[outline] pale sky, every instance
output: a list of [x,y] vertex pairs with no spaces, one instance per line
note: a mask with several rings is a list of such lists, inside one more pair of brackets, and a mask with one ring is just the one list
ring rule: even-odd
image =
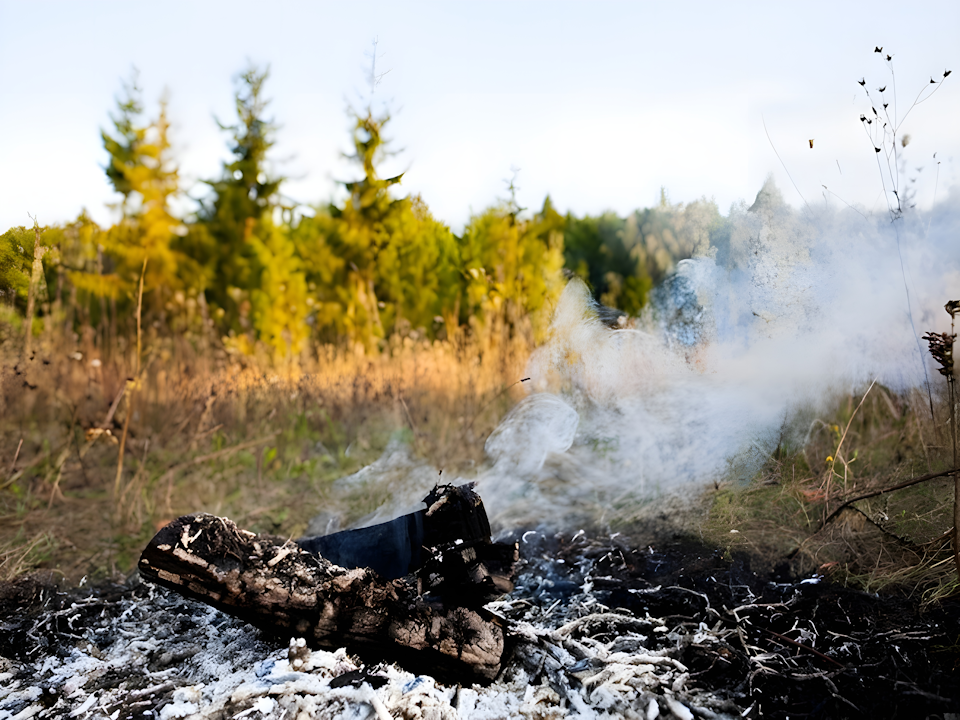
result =
[[[674,202],[714,197],[724,214],[738,200],[751,201],[770,173],[791,204],[824,203],[823,184],[847,202],[879,209],[883,203],[875,155],[858,118],[870,108],[857,81],[864,76],[869,90],[896,85],[901,116],[921,89],[948,69],[956,71],[930,100],[914,109],[902,128],[913,137],[905,158],[922,209],[960,180],[960,2],[680,2],[244,2],[35,2],[0,0],[0,228],[30,223],[29,212],[43,224],[69,221],[83,208],[104,225],[114,218],[106,204],[115,200],[102,169],[107,160],[99,135],[133,66],[138,68],[149,115],[163,91],[168,89],[175,147],[186,187],[201,194],[197,179],[217,177],[228,150],[214,119],[233,122],[233,80],[249,60],[272,68],[265,94],[273,99],[268,113],[281,127],[273,156],[277,171],[290,177],[284,193],[302,203],[326,202],[341,192],[334,181],[356,179],[341,153],[350,149],[347,105],[365,106],[372,41],[378,40],[377,72],[386,71],[373,98],[393,111],[388,133],[400,154],[382,169],[386,175],[405,170],[402,191],[421,194],[436,216],[458,231],[468,218],[506,195],[505,180],[518,168],[519,203],[536,210],[549,192],[560,211],[624,213],[657,203],[661,185]],[[894,54],[895,84],[875,44]],[[771,139],[800,191],[794,189],[770,143]]]

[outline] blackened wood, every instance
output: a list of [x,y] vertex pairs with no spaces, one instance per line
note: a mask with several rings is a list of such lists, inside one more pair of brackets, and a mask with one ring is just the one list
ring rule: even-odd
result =
[[519,558],[518,543],[480,543],[472,545],[454,543],[431,549],[425,564],[417,573],[424,591],[441,595],[445,602],[470,607],[480,606],[514,590],[513,578]]
[[494,615],[480,609],[448,605],[421,595],[420,581],[414,576],[386,581],[369,568],[346,569],[306,551],[293,542],[240,530],[232,521],[208,514],[183,516],[159,531],[143,552],[138,567],[143,578],[212,605],[279,637],[302,636],[314,647],[333,648],[344,646],[367,658],[394,660],[413,671],[455,681],[491,681],[499,672],[504,653],[504,630]]
[[442,595],[445,602],[475,608],[513,590],[512,578],[519,555],[517,544],[492,543],[490,526],[481,500],[470,483],[462,485],[437,485],[424,499],[426,508],[381,524],[322,536],[302,538],[296,542],[302,548],[347,568],[369,567],[386,579],[395,579],[414,573],[421,579],[423,591]]
[[481,498],[473,491],[474,483],[470,483],[459,486],[449,485],[438,485],[424,498],[427,508],[424,523],[424,544],[428,547],[437,547],[458,542],[469,544],[491,543],[491,528]]
[[396,579],[412,573],[422,566],[422,551],[424,540],[424,527],[425,509],[383,523],[363,528],[347,530],[328,535],[301,538],[296,541],[300,547],[345,568],[369,567],[386,579]]

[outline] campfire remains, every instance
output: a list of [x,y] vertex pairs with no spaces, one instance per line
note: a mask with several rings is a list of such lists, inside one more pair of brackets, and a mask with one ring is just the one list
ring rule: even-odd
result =
[[0,717],[134,720],[138,717],[273,720],[302,717],[344,720],[361,717],[480,720],[492,718],[767,718],[948,718],[960,708],[960,608],[951,601],[920,614],[914,601],[894,596],[879,597],[833,586],[826,579],[754,572],[745,557],[734,558],[664,531],[657,537],[588,534],[562,535],[533,530],[517,533],[521,558],[513,592],[487,607],[502,616],[512,653],[505,654],[502,670],[491,684],[442,683],[391,664],[361,661],[341,648],[331,652],[259,633],[240,620],[149,582],[63,590],[29,577],[0,591]]
[[504,631],[501,620],[481,606],[514,588],[510,578],[518,558],[517,545],[492,543],[483,504],[470,485],[436,487],[425,499],[428,508],[385,524],[294,542],[241,530],[229,520],[207,514],[187,515],[162,528],[143,552],[138,566],[142,577],[223,610],[279,637],[306,637],[314,648],[344,647],[367,657],[386,658],[438,678],[491,682],[501,669],[505,650]]

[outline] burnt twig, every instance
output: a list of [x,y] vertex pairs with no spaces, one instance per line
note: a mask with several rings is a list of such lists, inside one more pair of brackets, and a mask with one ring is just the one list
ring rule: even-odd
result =
[[788,637],[765,628],[761,628],[766,632],[780,640],[800,649],[804,650],[814,655],[823,660],[833,664],[843,669],[847,669],[845,665],[821,652],[809,646],[794,640]]

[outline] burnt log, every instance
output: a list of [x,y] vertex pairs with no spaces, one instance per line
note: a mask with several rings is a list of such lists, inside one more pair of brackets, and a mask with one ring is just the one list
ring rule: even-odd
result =
[[489,682],[497,676],[504,658],[504,628],[497,617],[483,609],[451,604],[439,595],[422,595],[423,583],[415,574],[387,580],[368,567],[347,569],[282,538],[255,534],[238,528],[232,521],[205,513],[183,516],[160,530],[144,550],[139,561],[139,573],[145,579],[201,601],[240,618],[270,634],[286,639],[293,635],[303,637],[311,646],[330,649],[345,646],[365,659],[395,661],[414,672],[427,672],[443,680]]
[[489,523],[483,504],[472,483],[459,486],[438,484],[424,499],[425,508],[384,523],[322,536],[299,538],[296,543],[302,548],[346,568],[369,567],[388,580],[414,574],[420,579],[422,592],[441,594],[448,603],[476,608],[514,589],[512,579],[518,558],[517,543],[492,543]]

